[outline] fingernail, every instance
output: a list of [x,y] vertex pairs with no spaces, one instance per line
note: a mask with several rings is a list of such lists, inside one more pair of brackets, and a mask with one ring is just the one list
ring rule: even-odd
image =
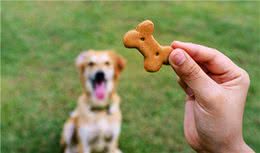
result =
[[173,43],[180,43],[180,41],[173,41]]
[[180,42],[178,41],[174,41],[171,43],[171,47],[174,48],[175,48],[175,44]]
[[187,95],[191,96],[190,97],[194,95],[194,94],[191,88],[187,87],[186,91]]
[[178,49],[174,50],[176,51],[172,51],[174,52],[172,56],[172,60],[174,65],[180,66],[181,65],[185,62],[186,58],[182,50]]

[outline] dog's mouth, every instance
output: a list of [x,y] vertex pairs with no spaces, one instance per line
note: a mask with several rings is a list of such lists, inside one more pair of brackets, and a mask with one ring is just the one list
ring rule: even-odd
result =
[[106,90],[106,81],[104,72],[100,71],[96,73],[94,79],[92,81],[92,85],[95,97],[99,100],[103,100],[105,98]]

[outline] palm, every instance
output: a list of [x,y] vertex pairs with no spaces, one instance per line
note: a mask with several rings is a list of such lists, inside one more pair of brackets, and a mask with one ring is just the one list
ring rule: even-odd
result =
[[184,125],[184,131],[186,139],[189,144],[193,149],[197,150],[201,150],[202,146],[201,145],[199,142],[201,142],[201,138],[199,135],[200,132],[198,132],[198,126],[196,126],[195,118],[203,118],[207,117],[205,113],[202,111],[201,110],[203,109],[196,101],[193,97],[188,97],[187,95],[185,107]]
[[[201,142],[206,141],[199,135],[202,133],[207,133],[208,129],[203,128],[202,129],[200,125],[206,125],[209,123],[205,123],[209,117],[210,116],[206,113],[205,112],[204,108],[201,107],[199,102],[197,101],[196,101],[195,97],[191,97],[187,96],[186,99],[185,109],[184,122],[184,131],[186,139],[189,144],[193,149],[197,150],[201,150],[202,147],[203,149],[203,144],[198,143]],[[218,83],[222,82],[223,83],[226,81],[219,75],[208,74],[208,75],[210,78]],[[207,71],[205,67],[203,70],[207,73]],[[203,119],[205,120],[199,120],[200,119],[204,118]],[[198,120],[196,120],[197,117]]]

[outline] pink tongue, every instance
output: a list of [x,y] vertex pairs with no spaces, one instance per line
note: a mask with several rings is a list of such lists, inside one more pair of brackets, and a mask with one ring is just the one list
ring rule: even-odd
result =
[[95,95],[97,98],[97,99],[101,100],[104,99],[105,95],[105,83],[104,82],[100,83],[97,83],[95,86],[95,91],[94,89]]

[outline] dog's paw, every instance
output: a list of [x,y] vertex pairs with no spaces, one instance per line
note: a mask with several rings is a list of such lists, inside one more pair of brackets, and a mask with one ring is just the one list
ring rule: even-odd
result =
[[124,153],[119,149],[117,149],[115,153]]

